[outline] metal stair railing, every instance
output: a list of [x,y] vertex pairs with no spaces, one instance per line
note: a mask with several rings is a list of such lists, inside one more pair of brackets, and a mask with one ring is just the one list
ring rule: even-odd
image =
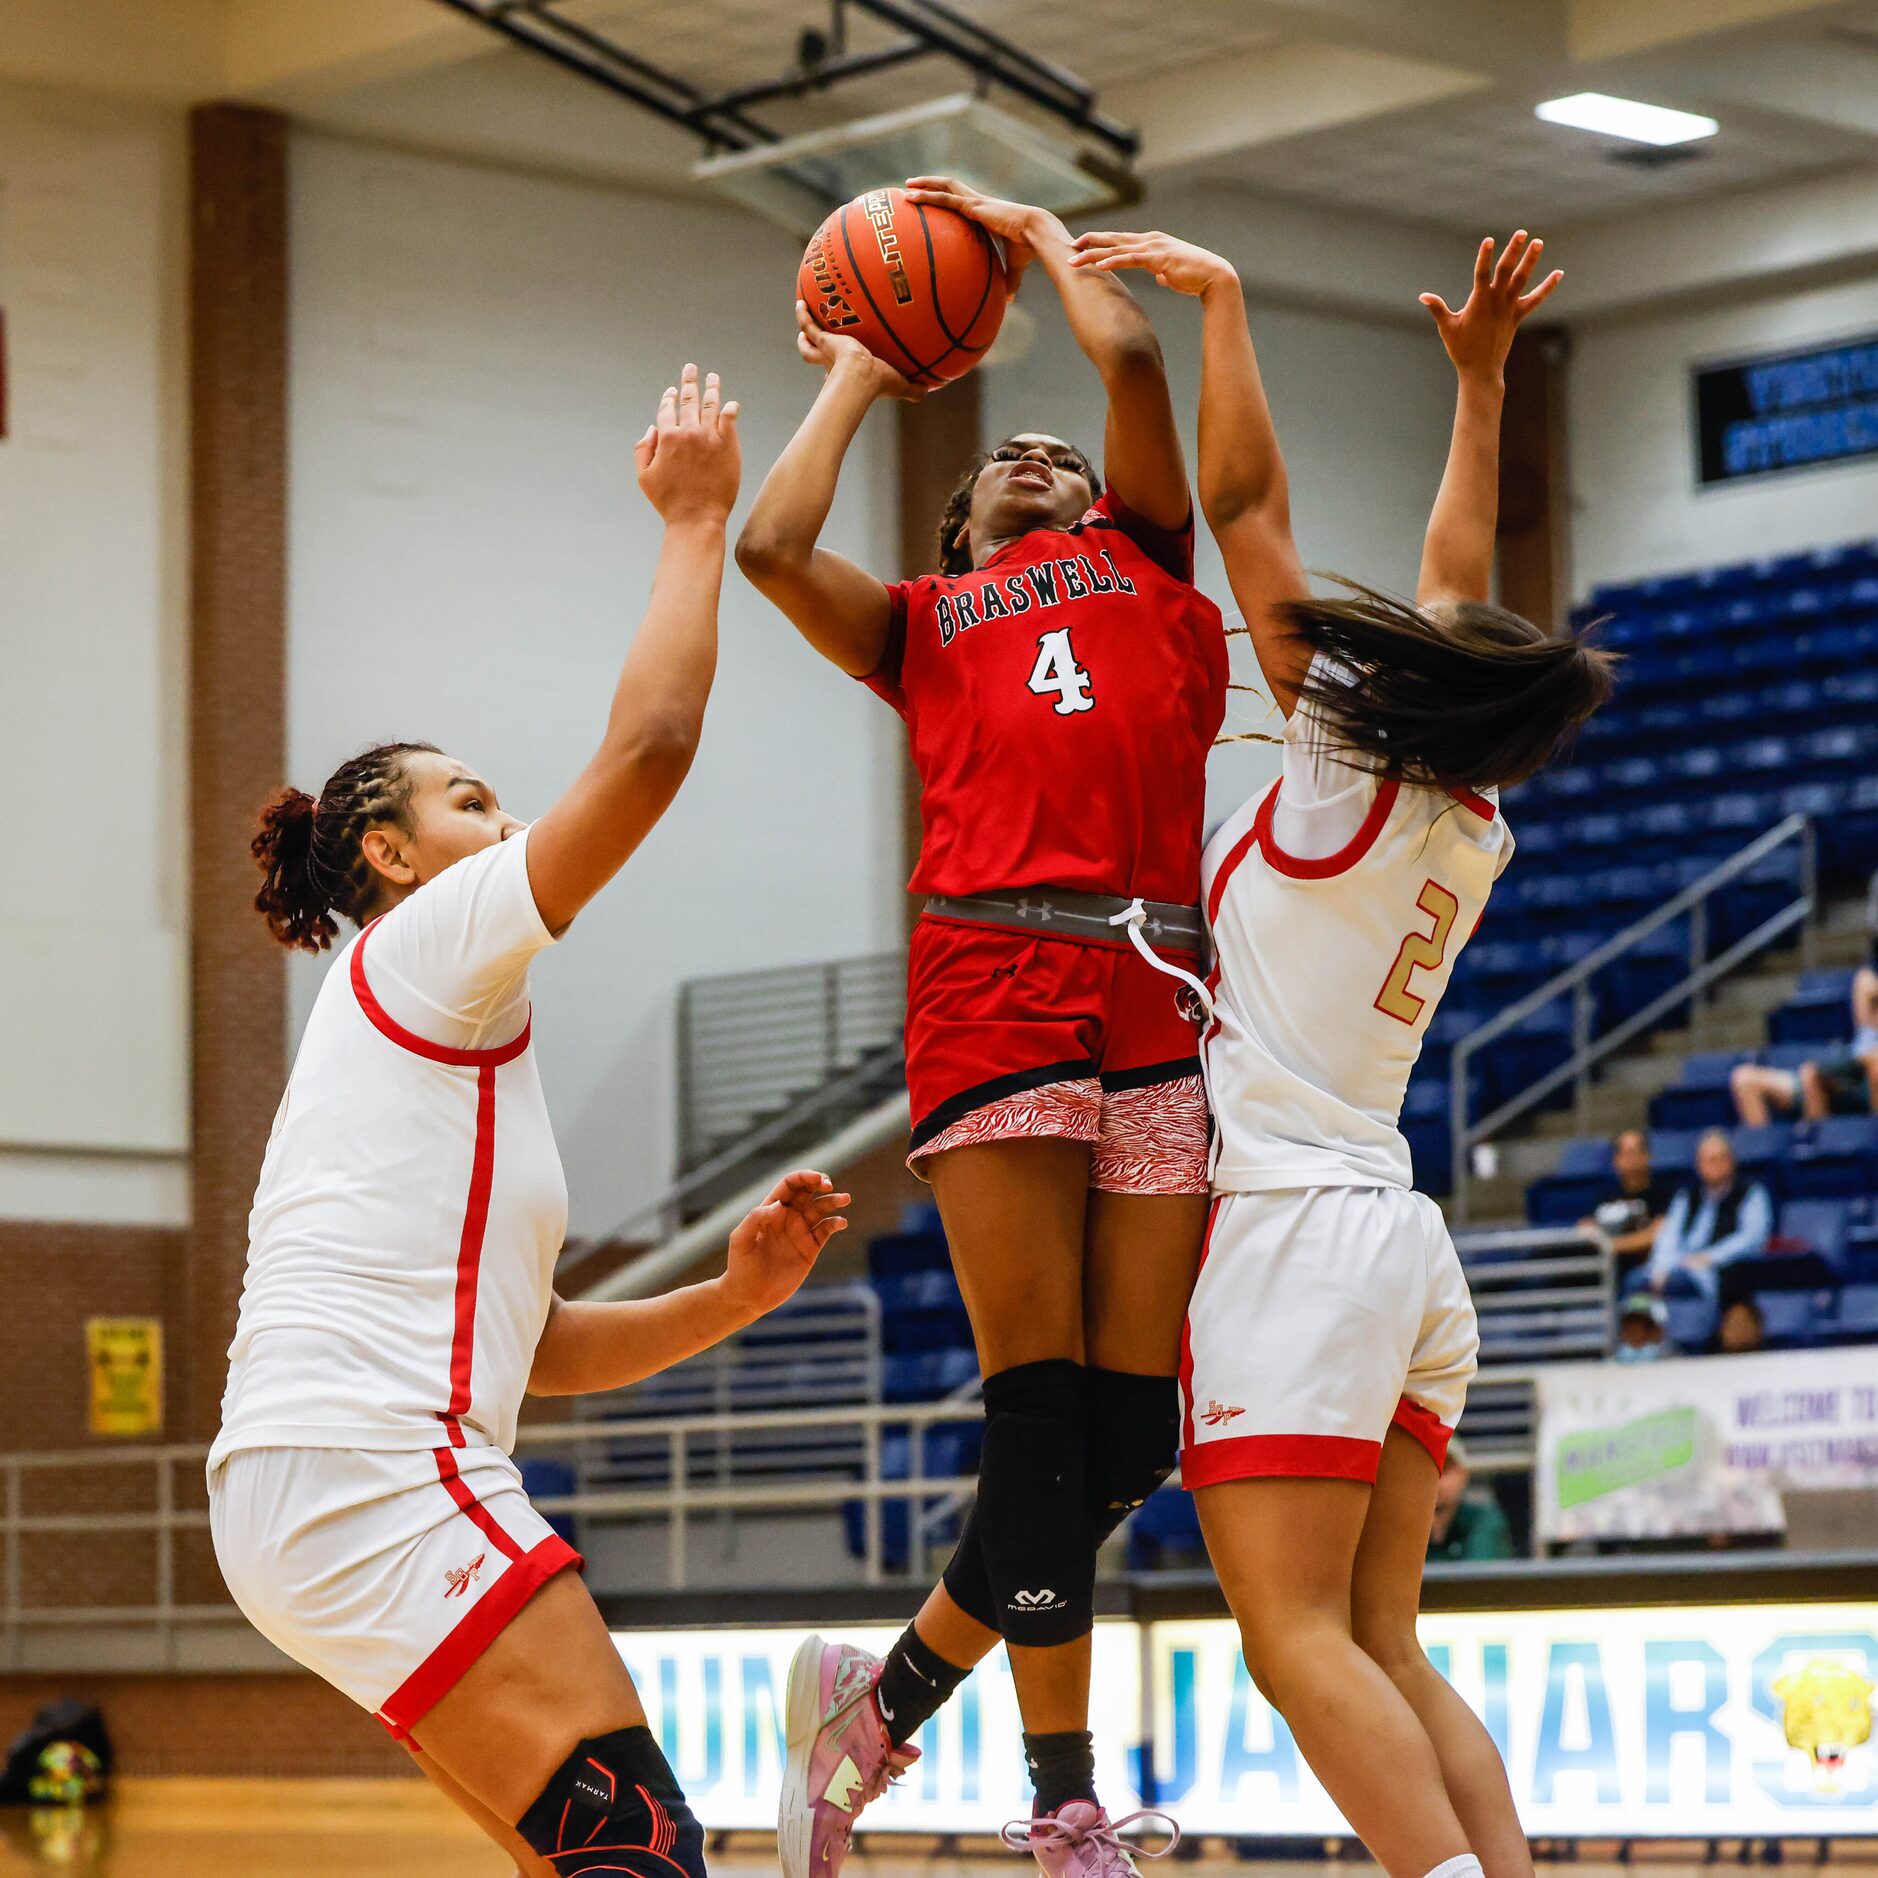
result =
[[[1472,1150],[1569,1083],[1582,1111],[1594,1068],[1685,1002],[1699,1003],[1711,985],[1797,925],[1808,948],[1818,899],[1817,841],[1810,819],[1791,815],[1583,958],[1457,1041],[1450,1058],[1449,1124],[1452,1150],[1451,1216],[1459,1223],[1467,1222]],[[1470,1067],[1481,1050],[1548,1005],[1567,995],[1572,999],[1572,1049],[1566,1059],[1477,1121],[1469,1122]],[[1601,1034],[1593,1036],[1595,997],[1590,983],[1597,973],[1633,952],[1642,942],[1685,913],[1690,916],[1689,970],[1679,981]],[[1800,886],[1797,897],[1714,957],[1709,955],[1709,900],[1770,856],[1789,845],[1797,850]]]
[[906,960],[904,953],[883,953],[794,967],[690,979],[679,988],[677,1018],[679,1168],[688,1174],[771,1118],[794,1111],[805,1095],[851,1079],[900,1049],[904,1021]]

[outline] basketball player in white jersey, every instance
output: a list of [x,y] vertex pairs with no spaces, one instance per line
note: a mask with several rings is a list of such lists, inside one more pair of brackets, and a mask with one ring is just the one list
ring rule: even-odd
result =
[[1413,606],[1359,587],[1340,600],[1313,599],[1291,537],[1286,479],[1232,267],[1162,234],[1083,236],[1084,265],[1140,267],[1204,302],[1199,493],[1269,689],[1287,716],[1281,778],[1216,832],[1203,862],[1203,890],[1216,945],[1215,1011],[1204,1054],[1217,1122],[1214,1211],[1183,1350],[1183,1470],[1257,1683],[1281,1712],[1317,1777],[1392,1878],[1531,1878],[1531,1860],[1492,1738],[1421,1652],[1414,1627],[1439,1467],[1476,1363],[1476,1322],[1459,1262],[1435,1203],[1415,1191],[1398,1117],[1409,1074],[1454,965],[1513,849],[1496,791],[1535,772],[1611,690],[1606,656],[1490,604],[1503,366],[1519,323],[1559,282],[1528,286],[1542,245],[1519,233],[1498,262],[1485,242],[1461,312],[1424,295],[1460,379],[1456,421]]
[[622,669],[601,746],[565,794],[531,827],[504,811],[486,781],[427,744],[386,744],[346,763],[315,799],[286,789],[265,812],[253,849],[267,876],[256,904],[282,943],[322,951],[344,915],[362,927],[323,981],[277,1115],[252,1212],[249,1260],[220,1433],[208,1460],[213,1539],[229,1590],[258,1630],[373,1713],[528,1874],[703,1872],[702,1840],[569,1547],[530,1505],[510,1453],[523,1392],[565,1394],[625,1385],[717,1342],[792,1294],[836,1230],[846,1199],[818,1174],[790,1175],[732,1235],[724,1275],[644,1303],[563,1303],[551,1290],[566,1219],[566,1188],[530,1046],[529,967],[627,860],[673,799],[694,754],[714,670],[726,524],[740,481],[736,409],[689,365],[636,449],[638,481],[666,525],[651,597]]

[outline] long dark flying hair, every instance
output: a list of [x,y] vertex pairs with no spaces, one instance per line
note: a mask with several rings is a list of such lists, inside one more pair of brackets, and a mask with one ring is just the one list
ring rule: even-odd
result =
[[1336,577],[1349,596],[1292,602],[1283,609],[1293,630],[1318,654],[1302,687],[1332,743],[1368,767],[1437,786],[1477,789],[1518,783],[1540,770],[1613,693],[1616,659],[1577,629],[1548,630],[1502,608],[1474,601],[1427,610],[1354,582]]
[[[948,496],[939,522],[937,543],[939,570],[944,575],[959,575],[973,570],[969,542],[960,542],[957,538],[969,517],[976,481],[990,460],[990,451],[983,451],[975,455]],[[1091,464],[1089,474],[1092,501],[1101,495],[1104,485],[1100,472]]]
[[287,946],[316,953],[326,949],[338,932],[335,912],[363,925],[377,897],[377,883],[361,846],[364,834],[389,822],[409,833],[408,807],[413,785],[405,758],[414,753],[438,753],[435,744],[401,741],[372,747],[346,762],[327,780],[318,799],[290,786],[282,789],[261,812],[250,849],[265,878],[253,901],[275,939]]

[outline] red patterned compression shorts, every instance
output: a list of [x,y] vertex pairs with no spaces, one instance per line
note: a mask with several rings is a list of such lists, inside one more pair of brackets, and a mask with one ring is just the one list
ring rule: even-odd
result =
[[[1021,1138],[1061,1138],[1092,1147],[1091,1186],[1103,1191],[1149,1194],[1193,1194],[1206,1192],[1209,1119],[1200,1073],[1198,1024],[1180,984],[1143,961],[1124,937],[1112,943],[1059,939],[928,916],[915,928],[909,960],[907,1056],[914,1125],[909,1166],[954,1147]],[[1193,959],[1170,954],[1170,961],[1192,969]]]

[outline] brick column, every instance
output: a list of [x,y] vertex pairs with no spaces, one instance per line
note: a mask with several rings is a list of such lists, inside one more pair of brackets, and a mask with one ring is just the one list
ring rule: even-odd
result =
[[[937,533],[939,519],[954,483],[981,446],[982,402],[980,383],[975,372],[919,402],[901,406],[898,435],[899,571],[901,579],[938,570]],[[903,767],[903,879],[910,873],[920,844],[919,781],[908,757]],[[917,912],[917,903],[909,897],[905,907],[909,933]]]
[[1530,328],[1519,333],[1508,360],[1503,417],[1497,541],[1499,596],[1501,604],[1542,625],[1562,621],[1569,603],[1568,568],[1569,514],[1565,458],[1564,390],[1568,349],[1567,335],[1558,328]]
[[256,874],[247,851],[255,808],[284,780],[287,415],[287,122],[276,112],[217,103],[195,109],[190,120],[190,365],[192,560],[190,700],[192,1223],[174,1344],[179,1435],[204,1438],[215,1428],[246,1251],[246,1214],[286,1072],[287,986],[284,956],[251,909]]

